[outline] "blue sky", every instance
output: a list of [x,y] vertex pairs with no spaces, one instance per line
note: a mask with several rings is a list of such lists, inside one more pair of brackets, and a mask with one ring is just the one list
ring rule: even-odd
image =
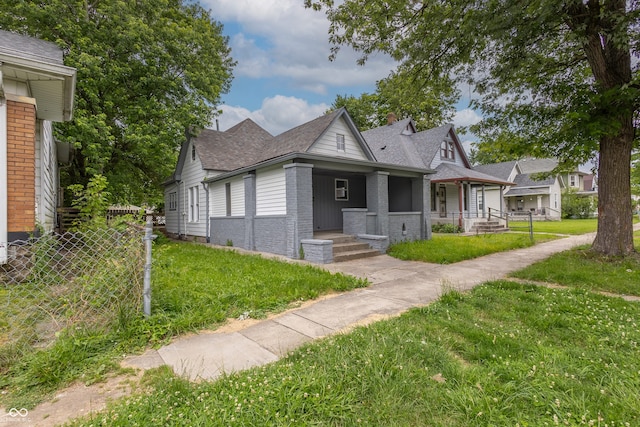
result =
[[[246,118],[251,118],[271,133],[275,135],[324,114],[338,94],[359,96],[362,92],[373,92],[377,81],[387,76],[396,64],[389,58],[381,54],[373,56],[364,67],[356,64],[358,54],[347,48],[342,48],[334,62],[328,60],[330,49],[327,32],[329,24],[324,14],[305,9],[302,0],[201,0],[202,6],[211,10],[213,18],[224,25],[224,34],[229,37],[233,57],[238,63],[234,71],[234,78],[230,92],[223,96],[222,114],[219,118],[220,129],[225,130]],[[468,100],[463,100],[453,121],[456,126],[463,126],[477,122],[480,118],[475,112],[465,107]]]

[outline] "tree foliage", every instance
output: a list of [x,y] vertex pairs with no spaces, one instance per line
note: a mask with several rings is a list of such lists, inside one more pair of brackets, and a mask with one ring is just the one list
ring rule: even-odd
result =
[[583,163],[597,155],[599,167],[599,227],[593,248],[600,253],[615,255],[633,253],[632,224],[630,216],[630,157],[634,142],[633,116],[640,103],[640,77],[637,60],[632,63],[631,56],[638,54],[640,43],[639,0],[536,0],[457,0],[435,1],[395,0],[346,0],[338,4],[331,0],[305,0],[306,6],[325,10],[331,22],[329,38],[333,45],[332,54],[336,55],[341,45],[349,45],[362,53],[360,61],[364,63],[372,52],[383,51],[402,63],[406,72],[436,80],[438,88],[447,81],[452,85],[469,83],[481,97],[473,105],[481,110],[485,118],[474,130],[481,136],[481,144],[489,146],[497,141],[517,155],[558,158],[563,165]]
[[172,172],[185,129],[190,125],[204,127],[212,121],[220,95],[229,89],[233,65],[227,40],[222,34],[222,27],[197,3],[184,0],[50,0],[46,1],[0,0],[0,28],[33,36],[56,43],[64,49],[66,65],[77,68],[76,98],[73,121],[55,125],[57,139],[71,142],[76,149],[72,165],[62,174],[63,184],[87,184],[92,176],[102,174],[108,179],[110,192],[118,203],[155,204],[162,200],[161,183]]
[[438,86],[434,80],[426,81],[422,75],[415,75],[401,67],[386,78],[376,83],[376,92],[372,94],[365,93],[357,97],[350,95],[338,95],[332,105],[332,110],[345,106],[361,130],[366,130],[385,125],[387,121],[387,114],[393,113],[400,118],[412,117],[419,129],[427,129],[441,125],[446,122],[451,120],[454,110],[452,106],[458,95],[458,91],[448,81]]

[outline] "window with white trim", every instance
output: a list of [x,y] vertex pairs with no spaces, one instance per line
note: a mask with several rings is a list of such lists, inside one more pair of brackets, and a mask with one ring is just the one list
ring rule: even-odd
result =
[[440,155],[442,159],[446,159],[453,160],[455,159],[455,147],[453,142],[444,140],[441,144],[441,148]]
[[335,201],[349,201],[348,184],[348,180],[344,179],[335,179]]
[[336,145],[337,151],[344,152],[346,151],[345,138],[346,137],[342,134],[336,134]]
[[189,188],[189,210],[188,214],[189,222],[199,222],[199,190],[198,186],[194,186]]
[[169,192],[168,209],[168,210],[173,211],[177,210],[177,192],[171,192],[170,194]]

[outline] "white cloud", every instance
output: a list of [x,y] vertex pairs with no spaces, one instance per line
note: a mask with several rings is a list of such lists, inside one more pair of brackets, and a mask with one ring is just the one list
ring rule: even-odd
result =
[[330,47],[328,41],[328,31],[329,23],[324,13],[304,8],[302,0],[204,0],[202,5],[211,9],[213,18],[220,21],[234,22],[238,24],[241,32],[233,35],[230,40],[233,58],[239,62],[233,74],[255,78],[278,77],[288,79],[290,86],[321,94],[327,93],[327,87],[347,87],[351,85],[372,85],[377,81],[387,76],[396,63],[387,56],[380,54],[373,56],[364,68],[356,64],[358,54],[346,47],[342,48],[335,61],[329,62]]
[[463,110],[457,111],[453,118],[453,122],[456,127],[465,127],[473,125],[479,123],[483,118],[473,109],[468,108]]
[[299,98],[279,96],[264,99],[260,109],[253,111],[237,106],[222,105],[221,109],[223,113],[218,119],[220,130],[224,131],[235,125],[246,118],[250,118],[273,135],[277,135],[292,128],[321,116],[328,110],[329,105],[325,104],[310,104],[305,100]]

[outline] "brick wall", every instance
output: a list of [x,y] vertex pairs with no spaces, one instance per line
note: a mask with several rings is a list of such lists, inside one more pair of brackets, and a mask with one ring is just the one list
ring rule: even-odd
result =
[[36,127],[36,113],[35,106],[29,103],[25,103],[7,100],[7,168],[8,222],[7,226],[10,237],[23,238],[35,230],[35,149]]

